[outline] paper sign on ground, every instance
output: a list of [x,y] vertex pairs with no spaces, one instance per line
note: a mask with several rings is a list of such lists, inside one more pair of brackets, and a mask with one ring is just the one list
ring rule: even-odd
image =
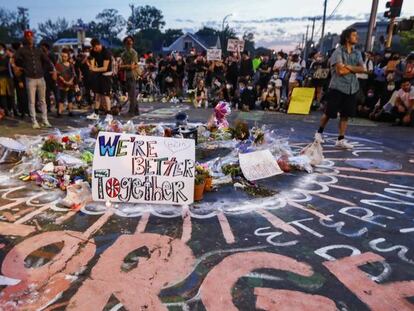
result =
[[315,88],[297,87],[293,89],[293,90],[289,106],[288,113],[289,114],[309,114],[312,101],[313,103]]
[[105,201],[131,203],[146,203],[187,205],[193,203],[194,187],[195,154],[195,141],[191,139],[182,139],[144,136],[118,133],[100,132],[96,140],[92,176],[92,195],[94,201]]
[[207,49],[207,61],[211,61],[222,60],[222,50],[220,49]]
[[239,51],[241,52],[244,50],[245,42],[244,40],[232,39],[228,39],[227,47],[227,51],[231,52],[235,52]]
[[239,154],[239,160],[241,169],[243,173],[247,180],[252,181],[266,178],[280,174],[284,173],[280,168],[275,159],[269,150],[262,150],[249,153]]

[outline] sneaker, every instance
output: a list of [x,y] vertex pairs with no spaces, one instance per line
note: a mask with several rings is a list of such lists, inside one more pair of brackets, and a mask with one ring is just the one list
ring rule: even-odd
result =
[[86,117],[88,120],[99,120],[99,116],[95,113],[93,113],[89,115]]
[[48,122],[50,121],[46,120],[42,123],[42,127],[51,128],[52,128],[52,125]]
[[321,133],[317,132],[316,132],[314,137],[315,141],[319,142],[320,143],[324,143],[323,135]]
[[36,120],[34,123],[33,121],[32,128],[35,129],[40,129],[40,126]]
[[343,149],[353,149],[353,145],[347,142],[347,140],[343,139],[339,140],[337,140],[335,144],[335,147]]

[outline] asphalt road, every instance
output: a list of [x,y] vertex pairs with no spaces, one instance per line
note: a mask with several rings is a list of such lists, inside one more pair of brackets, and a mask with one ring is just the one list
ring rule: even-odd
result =
[[[277,193],[269,198],[258,199],[231,185],[218,186],[216,190],[206,194],[203,201],[186,207],[162,207],[139,205],[106,207],[102,204],[93,204],[77,212],[57,207],[56,202],[63,194],[59,191],[46,191],[32,184],[20,182],[6,166],[0,166],[0,260],[1,264],[0,287],[0,310],[33,310],[39,308],[50,310],[330,310],[414,310],[414,129],[397,127],[355,118],[350,124],[348,138],[356,146],[351,152],[334,148],[337,122],[332,121],[327,128],[324,149],[325,161],[311,173],[293,172],[264,180],[259,183]],[[234,111],[230,118],[248,121],[250,125],[266,125],[298,150],[310,142],[318,125],[319,113],[303,116],[257,111],[247,113]],[[171,123],[178,111],[187,111],[190,122],[207,122],[212,109],[194,109],[185,104],[177,105],[154,103],[141,104],[141,116],[134,119],[134,123]],[[29,135],[46,135],[58,129],[63,132],[88,126],[91,122],[85,119],[85,112],[77,111],[74,118],[49,119],[55,129],[33,130],[27,120],[0,120],[0,136]],[[196,153],[201,161],[227,155],[232,150],[223,149]]]

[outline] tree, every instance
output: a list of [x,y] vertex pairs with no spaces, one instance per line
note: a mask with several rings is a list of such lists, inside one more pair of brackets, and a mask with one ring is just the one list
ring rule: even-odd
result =
[[38,23],[38,31],[41,38],[45,41],[52,43],[63,37],[76,37],[76,33],[65,18],[57,18],[55,22],[49,19],[42,23]]
[[245,32],[243,35],[243,39],[245,42],[245,50],[250,52],[252,54],[255,50],[254,33],[250,32]]
[[180,29],[166,29],[163,35],[164,40],[163,41],[163,45],[165,46],[169,46],[173,43],[179,38],[183,35],[183,31]]
[[29,17],[28,8],[18,7],[16,11],[9,11],[3,8],[0,8],[0,40],[4,42],[8,42],[13,41],[20,39],[23,35],[23,31],[29,28]]
[[119,14],[118,10],[114,9],[105,9],[96,16],[98,23],[92,25],[98,29],[96,29],[100,34],[100,36],[112,42],[113,40],[117,38],[118,34],[122,32],[124,28],[126,22],[124,18]]
[[162,11],[158,10],[156,7],[147,5],[145,6],[139,6],[135,7],[132,3],[130,6],[131,10],[131,14],[128,19],[127,26],[127,33],[132,35],[138,32],[138,31],[151,29],[160,30],[165,26],[164,15],[163,17]]
[[219,31],[213,28],[204,26],[204,27],[198,30],[195,34],[195,35],[200,36],[215,36],[219,35]]
[[409,31],[404,31],[400,33],[401,39],[401,45],[405,53],[409,53],[413,51],[414,51],[414,29],[413,29]]

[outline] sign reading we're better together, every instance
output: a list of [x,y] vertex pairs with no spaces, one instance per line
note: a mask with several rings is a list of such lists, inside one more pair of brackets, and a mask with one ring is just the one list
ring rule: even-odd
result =
[[92,195],[94,201],[106,201],[117,202],[169,204],[185,205],[193,203],[194,187],[195,153],[195,141],[191,139],[184,139],[144,136],[119,133],[100,132],[96,141],[93,165],[92,180]]

